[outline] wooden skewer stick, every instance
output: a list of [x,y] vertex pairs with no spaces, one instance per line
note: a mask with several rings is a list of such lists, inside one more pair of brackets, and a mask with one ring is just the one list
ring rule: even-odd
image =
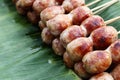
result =
[[[120,16],[116,17],[112,19],[105,21],[105,23],[106,25],[116,21],[119,20],[120,20]],[[118,31],[118,34],[120,34],[120,31]]]
[[94,12],[93,14],[96,14],[109,7],[115,3],[119,1],[117,0],[113,1],[112,0],[109,4],[102,8]]
[[[94,12],[95,10],[96,12],[94,13],[97,13],[105,9],[115,3],[119,1],[120,0],[113,0],[111,1],[99,6],[92,9],[90,10]],[[98,11],[96,11],[97,9]],[[99,9],[100,10],[98,10],[98,9]]]
[[112,19],[105,21],[105,24],[109,24],[118,20],[120,20],[120,16],[119,16],[117,17],[116,17]]
[[102,0],[96,0],[92,2],[87,4],[86,6],[88,6],[88,7]]
[[120,31],[118,31],[118,34],[120,34]]

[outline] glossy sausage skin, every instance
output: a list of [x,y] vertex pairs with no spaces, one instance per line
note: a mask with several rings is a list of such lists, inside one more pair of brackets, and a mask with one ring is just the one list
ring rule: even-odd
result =
[[105,49],[111,45],[112,43],[118,39],[117,30],[114,28],[110,26],[105,26],[107,27],[102,27],[97,29],[92,32],[90,37],[92,38],[94,44],[94,48],[97,49]]
[[18,0],[21,1],[21,6],[24,8],[31,8],[33,4],[33,2],[36,0]]
[[91,75],[84,69],[83,64],[82,62],[77,62],[79,63],[75,63],[74,68],[75,73],[80,77],[86,79],[88,79]]
[[114,80],[120,80],[120,64],[118,64],[113,70],[111,73],[112,77],[113,75]]
[[35,0],[18,0],[14,1],[16,2],[16,8],[19,14],[25,15],[29,9],[30,10],[31,10],[33,3]]
[[112,58],[113,63],[119,64],[120,62],[120,39],[118,39],[118,40],[111,44],[107,50],[111,52]]
[[102,73],[97,74],[90,78],[89,80],[114,80],[112,76],[110,76],[112,75],[106,72],[102,72]]
[[109,68],[111,64],[112,60],[111,54],[110,53],[106,51],[98,50],[99,51],[95,51],[89,52],[84,56],[82,60],[83,64],[84,67],[87,72],[91,74],[94,74],[103,72]]
[[60,14],[64,14],[65,12],[63,7],[59,6],[52,6],[50,7],[49,7],[45,9],[40,13],[41,21],[43,21],[44,24],[46,24],[46,20],[47,21],[53,18],[57,15]]
[[68,44],[66,49],[71,59],[76,62],[81,61],[84,55],[88,52],[92,51],[93,45],[92,41],[88,38],[82,37],[80,38],[78,38],[74,40]]
[[83,21],[81,25],[84,26],[84,27],[87,31],[87,35],[90,35],[92,31],[96,29],[101,27],[105,27],[105,24],[103,18],[97,15],[92,15],[94,16],[90,16],[90,17]]
[[74,9],[80,6],[86,5],[85,4],[85,0],[64,0],[62,5],[64,8],[66,12],[67,13],[68,13]]
[[70,14],[74,15],[73,16],[73,24],[78,25],[79,25],[86,19],[92,15],[92,11],[87,7],[85,6],[82,6],[78,7],[71,11]]
[[74,63],[69,56],[67,52],[66,51],[63,55],[63,60],[65,64],[68,68],[73,68],[74,67]]
[[85,31],[84,27],[81,27],[77,25],[72,25],[74,26],[71,26],[66,29],[62,32],[60,36],[60,40],[63,46],[66,48],[67,44],[68,44],[75,39],[81,37],[85,37],[86,35],[86,29]]
[[45,42],[47,44],[51,44],[54,38],[54,36],[49,32],[51,31],[47,28],[44,28],[41,33],[41,35],[43,42]]
[[59,36],[61,33],[63,31],[68,27],[72,25],[72,20],[71,15],[61,14],[58,15],[51,19],[47,21],[47,26],[50,30],[53,35],[55,36]]
[[52,6],[57,5],[55,0],[35,0],[33,4],[33,9],[37,14],[38,15],[39,15],[41,11],[48,7]]
[[55,38],[52,42],[52,48],[54,51],[56,55],[62,56],[64,54],[65,50],[65,49],[62,45],[59,39],[60,38]]

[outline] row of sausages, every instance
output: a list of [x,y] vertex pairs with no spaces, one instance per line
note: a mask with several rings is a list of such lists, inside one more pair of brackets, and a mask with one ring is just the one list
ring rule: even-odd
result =
[[[13,0],[19,13],[23,15],[27,15],[29,19],[32,23],[38,23],[39,21],[39,25],[42,31],[41,35],[44,42],[48,44],[52,44],[52,47],[56,54],[62,56],[65,63],[67,67],[74,69],[74,70],[78,75],[84,79],[89,78],[91,79],[89,80],[99,80],[103,79],[108,80],[119,80],[120,78],[116,78],[115,71],[111,72],[113,76],[107,72],[103,72],[110,68],[113,64],[119,64],[120,58],[120,41],[118,38],[118,33],[116,29],[114,27],[110,26],[106,26],[107,24],[103,19],[103,18],[99,16],[94,14],[91,9],[90,9],[86,6],[85,5],[85,1],[83,0]],[[119,0],[114,0],[110,2],[116,2]]]

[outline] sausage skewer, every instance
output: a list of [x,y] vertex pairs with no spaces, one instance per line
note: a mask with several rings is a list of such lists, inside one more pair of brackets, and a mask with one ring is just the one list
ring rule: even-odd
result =
[[[51,19],[47,21],[47,26],[50,30],[53,35],[55,36],[59,36],[62,31],[63,31],[68,27],[74,24],[78,25],[81,24],[82,20],[83,21],[92,15],[92,11],[87,7],[86,6],[83,6],[79,7],[71,11],[69,14],[65,15],[62,14],[58,15]],[[112,5],[112,4],[117,2],[119,0],[114,0],[116,1],[112,1],[108,2],[107,6],[108,4],[109,6]]]
[[[80,37],[84,37],[91,33],[92,31],[96,29],[101,27],[105,27],[105,25],[109,24],[115,21],[120,19],[120,17],[117,17],[104,22],[104,20],[99,16],[92,16],[90,17],[84,21],[83,25],[81,26],[79,26],[75,25],[70,27],[64,31],[62,33],[60,37],[60,43],[58,44],[62,44],[61,47],[62,49],[64,45],[65,49],[67,45],[67,44],[71,42],[73,40]],[[99,42],[97,42],[93,41],[96,42],[94,43],[94,48],[98,49],[96,48],[100,49],[98,48],[104,49],[114,41],[115,40],[111,39],[111,42],[107,42],[107,41],[101,44],[102,43],[99,44],[98,45]],[[59,53],[62,53],[63,54],[61,50],[60,49],[57,49],[57,52],[59,50]],[[55,46],[54,48],[53,46],[53,50],[56,52]],[[98,35],[97,33],[93,36]],[[101,47],[96,47],[99,45]],[[54,42],[51,44],[54,45]],[[92,44],[90,41],[90,40],[88,41]],[[106,43],[106,45],[103,44]],[[76,45],[78,44],[77,42]],[[115,31],[114,29],[113,31]],[[91,46],[90,44],[89,46]],[[96,44],[95,43],[96,43],[98,43]]]
[[95,30],[91,33],[90,37],[87,38],[83,37],[77,38],[71,42],[67,45],[66,49],[71,59],[76,62],[81,60],[86,53],[92,51],[94,46],[95,50],[96,49],[102,50],[100,49],[105,49],[112,43],[118,39],[118,35],[117,30],[113,27],[109,26],[109,27],[104,26],[106,27],[102,27]]
[[80,26],[76,25],[73,25],[69,27],[62,32],[60,36],[60,39],[62,44],[66,49],[67,44],[71,42],[73,40],[80,37],[84,37],[90,35],[91,32],[96,29],[100,27],[104,27],[104,26],[113,22],[115,22],[115,21],[120,19],[120,16],[106,21],[103,20],[103,18],[97,15],[94,15],[88,18],[84,21],[82,22]]
[[[58,15],[59,17],[57,17],[57,19],[61,19],[61,21],[63,20],[64,21],[62,24],[65,23],[66,24],[67,22],[71,22],[71,23],[69,23],[67,25],[71,25],[72,22],[71,22],[71,19],[68,19],[68,16],[67,15],[64,15],[62,14],[60,15],[60,16]],[[47,42],[49,40],[45,41],[46,39],[43,38],[47,38],[47,35],[46,35],[47,32],[42,32],[42,34],[41,35],[43,35],[43,37],[42,36],[43,40],[45,43],[49,44],[49,42]],[[51,32],[51,35],[48,36],[53,36]],[[49,8],[46,8],[46,9],[49,9]],[[61,9],[64,12],[63,9]],[[41,12],[42,15],[44,12],[43,13]],[[47,20],[48,18],[44,20]],[[63,15],[62,17],[61,15]],[[65,17],[63,18],[63,16]],[[64,21],[65,19],[66,21]],[[50,41],[52,41],[51,39]],[[50,29],[49,29],[50,32]],[[45,30],[42,30],[45,31]],[[67,20],[69,20],[67,21]],[[46,37],[45,36],[46,35]],[[50,10],[51,10],[51,9]],[[46,11],[45,11],[46,12]],[[52,16],[53,17],[53,16]],[[50,17],[51,18],[51,17]],[[42,18],[41,18],[42,19]],[[58,21],[59,22],[59,21]],[[53,38],[52,38],[53,39]]]
[[109,68],[112,62],[112,58],[110,53],[107,51],[100,50],[96,50],[96,51],[89,52],[84,56],[82,60],[83,64],[83,66],[88,73],[93,74],[97,74],[103,72]]
[[[51,19],[53,17],[59,13],[64,13],[64,9],[63,9],[57,6],[56,8],[58,8],[59,11],[57,12],[57,14],[56,13],[51,16],[49,14],[52,14],[52,11],[55,12],[54,10],[52,10],[53,7],[55,7],[54,5],[53,7],[49,7],[49,8],[47,8],[41,12],[41,20],[43,20],[46,23],[47,20]],[[52,41],[53,40],[53,38],[48,42],[47,37],[49,37],[49,36],[53,36],[52,34],[51,35],[50,34],[48,35],[46,33],[48,33],[48,32],[45,32],[46,30],[43,30],[41,35],[42,36],[43,40],[45,43],[50,44],[50,41]],[[42,24],[44,27],[41,26],[43,28],[45,27],[44,23],[43,22],[41,23],[41,21],[40,21],[40,24]],[[69,19],[64,19],[64,18],[62,20],[68,20],[68,21],[71,21]],[[68,16],[64,15],[62,17],[65,16],[66,18],[68,18]],[[106,5],[104,5],[98,8],[100,8]],[[47,13],[50,10],[51,12],[50,13]],[[46,31],[50,31],[50,29]],[[60,15],[60,18],[62,14]],[[49,16],[47,16],[48,14]],[[108,3],[109,4],[109,3]],[[52,10],[52,11],[51,10]],[[59,16],[59,15],[58,15]],[[67,22],[67,21],[66,22]],[[42,23],[43,23],[43,24]],[[50,33],[50,32],[49,32]],[[49,39],[50,39],[50,38]]]
[[[44,42],[48,44],[51,44],[51,42],[52,42],[52,45],[56,45],[55,41],[53,41],[53,35],[51,34],[48,35],[46,33],[48,33],[48,32],[45,32],[46,30],[43,30],[41,35]],[[55,53],[59,55],[58,53],[62,53],[63,54],[64,53],[65,49],[64,50],[62,45],[60,45],[58,47],[57,46],[55,47],[53,46],[53,49]],[[49,31],[50,34],[50,30],[48,28],[47,31]],[[59,41],[59,44],[61,44],[61,42]],[[61,51],[61,47],[63,51]],[[60,48],[59,50],[58,48]],[[56,53],[57,51],[58,53]],[[105,6],[105,5],[104,5]],[[50,36],[51,36],[51,37]],[[51,38],[51,39],[50,38]],[[52,41],[53,41],[53,42]],[[57,48],[56,48],[57,47]]]
[[[68,5],[66,4],[67,7],[73,6],[73,8],[78,6],[79,5],[85,4],[85,1],[83,0],[75,0],[77,1],[73,0],[69,0],[71,1],[68,0],[12,0],[12,1],[16,6],[16,8],[18,12],[19,13],[23,15],[26,15],[26,13],[29,20],[30,21],[35,24],[40,20],[39,19],[35,17],[39,17],[40,12],[44,9],[51,6],[60,5],[64,2],[62,1],[66,2],[69,1],[71,4],[72,5]],[[101,0],[98,0],[93,3],[95,3]],[[38,20],[34,20],[37,19],[38,19]],[[33,17],[35,18],[32,18]]]
[[[60,43],[59,47],[57,47],[57,48],[56,50],[56,47],[53,47],[53,49],[57,55],[59,53],[63,54],[65,50],[64,48],[63,50],[63,45],[65,49],[67,45],[68,44],[75,39],[80,37],[84,37],[91,33],[92,31],[96,29],[101,27],[105,27],[105,25],[109,23],[109,24],[119,19],[120,19],[120,17],[117,17],[107,21],[108,22],[104,22],[104,20],[99,16],[95,16],[97,15],[93,16],[92,16],[85,20],[83,24],[81,25],[83,26],[79,26],[75,25],[68,28],[61,33],[60,38],[59,45]],[[47,44],[48,41],[52,41],[53,39],[53,37],[51,40],[47,39],[46,42]],[[56,45],[57,44],[53,41],[52,44],[52,45]],[[98,47],[95,47],[99,45],[100,46],[99,44],[98,44],[93,46],[96,48]],[[105,48],[108,44],[107,45],[103,47],[102,46],[100,47]],[[41,37],[44,39],[44,36]],[[49,38],[50,35],[47,37]],[[95,36],[97,34],[96,32]],[[51,36],[53,36],[52,33]],[[88,40],[90,41],[89,38]],[[91,41],[90,43],[92,44]],[[77,42],[76,45],[78,44]],[[50,31],[48,32],[50,33]],[[91,46],[90,44],[89,46]],[[58,48],[60,48],[59,50]],[[61,47],[62,49],[61,51]],[[45,40],[44,41],[45,43]]]
[[[112,53],[112,59],[113,59],[113,62],[117,63],[116,62],[119,62],[120,59],[119,58],[119,53],[120,51],[119,50],[120,48],[118,47],[118,43],[116,42],[117,45],[117,50],[116,53],[114,54],[115,48],[116,47],[115,44],[114,45],[112,45],[112,47],[111,46],[107,50],[104,51],[103,53],[106,53],[105,51],[107,51],[108,53]],[[22,11],[22,8],[17,8],[21,10],[21,15],[23,13],[23,14],[26,14],[24,13],[24,10]],[[98,13],[99,11],[101,11],[101,9],[97,11],[96,11],[93,13],[94,14]],[[106,21],[106,24],[108,23],[108,24],[111,23],[112,21]],[[115,59],[115,56],[117,52],[118,56],[117,59]],[[110,65],[111,62],[110,62],[110,58],[108,58],[108,60],[109,62],[108,62],[109,63],[108,66]],[[98,72],[94,72],[94,71],[93,72],[92,71],[90,72],[87,70],[89,73],[93,73],[94,74],[94,73],[98,73]],[[27,11],[27,10],[30,10],[29,5],[28,8],[25,9]],[[12,0],[16,2],[20,0]],[[61,41],[58,38],[59,42]],[[46,31],[47,29],[49,30],[48,28],[46,28]],[[117,34],[119,34],[120,33],[120,31]],[[60,54],[60,55],[63,55],[63,54]],[[100,54],[100,57],[101,57],[101,54]],[[30,6],[32,5],[30,4]],[[107,6],[105,8],[109,6]],[[49,33],[51,35],[51,33]],[[54,36],[52,36],[53,38]],[[104,70],[106,70],[106,68]],[[61,3],[58,3],[61,4]],[[34,15],[34,12],[33,12]],[[116,38],[115,38],[116,41]],[[113,41],[114,42],[114,40]],[[112,50],[110,51],[110,50]],[[97,56],[99,56],[97,55]],[[32,1],[32,0],[31,0]],[[31,3],[32,3],[32,2]],[[104,9],[104,8],[103,8]],[[35,14],[36,14],[36,13]],[[34,19],[33,19],[34,20]],[[116,32],[115,33],[116,33]],[[49,39],[49,38],[48,38]],[[115,46],[115,47],[114,46]],[[97,52],[96,52],[97,53]],[[110,56],[109,56],[110,57]],[[84,65],[85,66],[85,65]]]
[[85,5],[85,0],[66,0],[64,1],[63,2],[62,6],[65,10],[67,14],[68,13],[74,9],[80,6],[90,6],[94,4],[99,2],[100,1],[102,0],[96,0],[92,2]]
[[89,52],[86,54],[85,55],[82,60],[83,61],[83,65],[86,71],[92,74],[99,73],[104,71],[109,68],[112,62],[115,63],[120,64],[116,62],[120,62],[120,39],[118,40],[117,40],[110,45],[106,50],[98,50],[90,52]]
[[13,0],[14,4],[15,2],[16,8],[19,14],[26,15],[27,15],[29,21],[34,24],[37,24],[40,19],[40,15],[39,15],[41,11],[47,7],[57,5],[59,5],[59,2],[62,2],[63,0],[58,1],[60,0]]
[[[104,22],[104,24],[109,24],[117,20],[120,19],[120,17],[117,17],[107,21],[106,22]],[[61,51],[61,50],[57,49],[57,52],[58,50]],[[99,21],[101,21],[101,17]],[[61,45],[61,47],[64,47]],[[100,28],[101,26],[99,25]],[[55,48],[53,48],[55,50]],[[54,44],[54,41],[53,44]],[[64,52],[62,51],[62,52]],[[93,21],[94,22],[94,21]],[[100,24],[100,23],[99,23]],[[98,25],[97,25],[98,26]],[[104,27],[104,26],[103,26]],[[71,27],[72,28],[72,27]],[[98,27],[97,27],[98,28]],[[96,29],[96,28],[95,28]],[[92,32],[92,31],[91,32]],[[72,32],[71,32],[72,33]],[[65,51],[65,50],[64,50]],[[55,51],[56,52],[56,51]],[[57,53],[56,53],[57,54]],[[63,53],[62,54],[63,54]]]
[[[77,66],[74,65],[75,71],[78,75],[84,78],[86,78],[86,76],[82,76],[83,74],[82,75],[83,70],[81,73],[81,69],[84,70],[85,74],[87,73],[88,74],[89,72],[89,75],[92,74],[100,73],[101,75],[101,73],[110,67],[111,63],[119,64],[120,60],[120,39],[118,39],[118,40],[114,42],[105,50],[98,50],[90,52],[87,53],[87,55],[86,53],[82,59],[83,62],[82,65],[78,65],[78,63],[77,64],[76,62]],[[114,73],[120,73],[116,71],[117,69],[115,68],[116,70],[114,70],[111,72],[114,77],[116,78],[116,75],[118,78],[118,75]],[[100,75],[99,74],[97,75],[96,75],[89,79],[92,80],[94,78],[98,79],[99,80],[99,78],[102,79],[99,77],[94,77],[96,76]],[[80,64],[81,62],[81,61],[79,62]],[[82,67],[77,67],[80,66]]]
[[[79,6],[81,6],[86,3],[84,2],[86,1],[78,0],[65,0],[64,2],[63,0],[63,5],[59,6],[52,6],[47,8],[43,10],[40,14],[41,21],[39,22],[39,26],[40,28],[42,23],[43,23],[45,27],[46,25],[46,21],[47,21],[53,18],[57,15],[59,14],[63,14],[67,11],[64,9],[67,9],[64,7],[67,7],[68,10],[70,11],[69,12],[75,8]],[[90,6],[102,0],[96,0],[88,4],[87,3],[86,6]],[[70,7],[71,5],[72,7],[72,9],[69,9]],[[70,5],[69,4],[70,2]],[[85,6],[85,5],[84,5],[84,6]]]
[[[45,8],[50,6],[58,5],[58,1],[57,0],[13,0],[13,2],[15,2],[17,10],[19,13],[24,15],[24,13],[26,13],[28,10],[26,11],[26,8],[33,9],[33,11],[35,11],[38,16],[39,14],[42,10],[45,9]],[[21,13],[21,10],[22,10],[24,13]],[[22,9],[20,10],[20,9]]]

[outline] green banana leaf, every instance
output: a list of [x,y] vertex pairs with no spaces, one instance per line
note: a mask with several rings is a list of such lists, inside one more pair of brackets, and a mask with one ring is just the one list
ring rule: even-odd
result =
[[[80,78],[71,70],[65,67],[63,60],[62,62],[62,57],[56,56],[52,50],[51,46],[49,46],[43,43],[41,39],[40,34],[39,28],[35,25],[30,24],[30,22],[28,22],[26,17],[19,15],[16,10],[14,5],[13,5],[11,0],[0,0],[0,80],[80,80]],[[120,16],[120,2],[116,3],[118,4],[115,4],[109,8],[99,14],[106,20],[116,17],[116,16]],[[120,20],[108,25],[114,26],[119,32],[120,28]],[[93,6],[96,6],[106,2],[110,0],[104,0],[99,3],[99,4]],[[86,2],[89,1],[95,1],[93,0],[86,0]]]

